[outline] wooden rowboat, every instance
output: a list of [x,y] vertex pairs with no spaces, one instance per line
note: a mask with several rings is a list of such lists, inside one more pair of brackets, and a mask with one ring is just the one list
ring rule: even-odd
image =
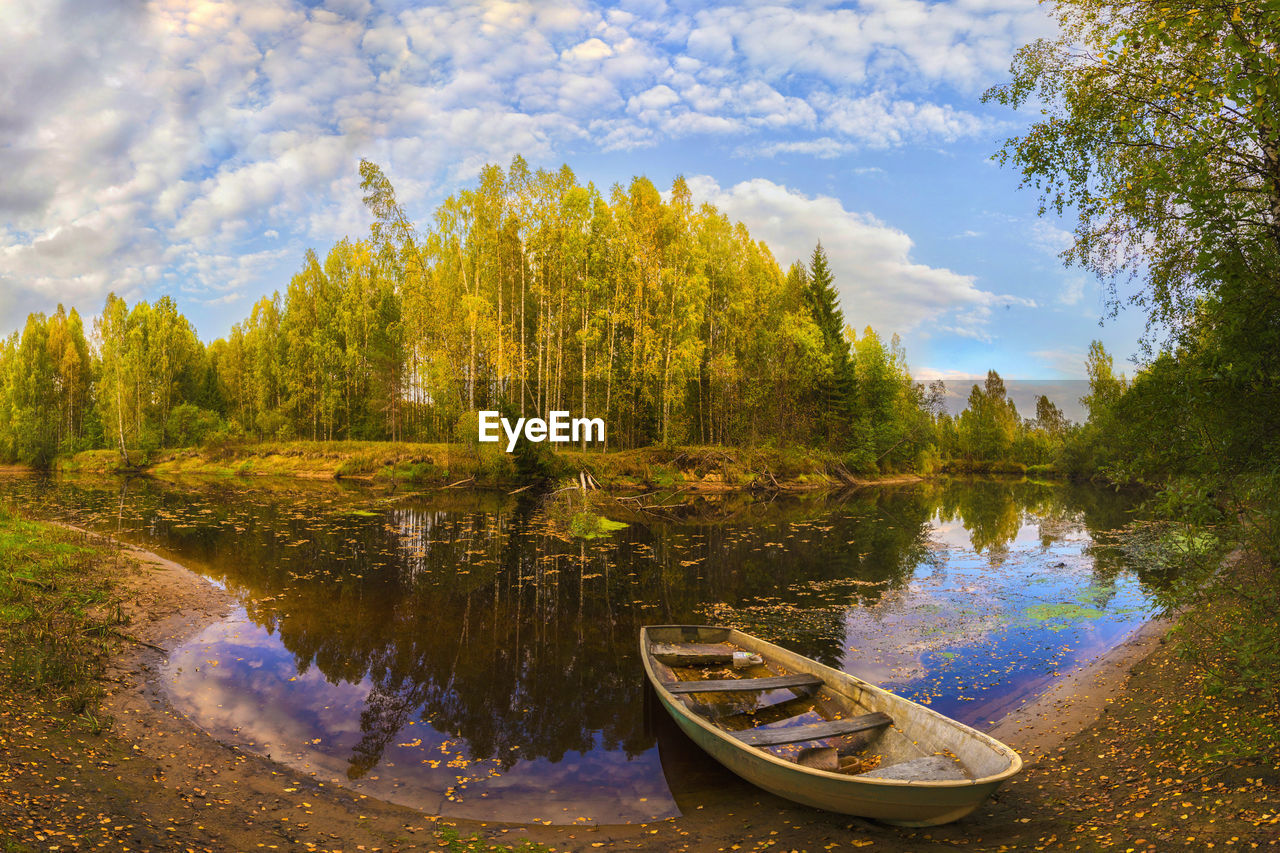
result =
[[641,657],[657,697],[684,733],[724,766],[746,780],[777,795],[810,806],[907,826],[946,824],[970,813],[1023,766],[1013,749],[976,730],[862,680],[736,630],[709,626],[647,626],[640,630]]

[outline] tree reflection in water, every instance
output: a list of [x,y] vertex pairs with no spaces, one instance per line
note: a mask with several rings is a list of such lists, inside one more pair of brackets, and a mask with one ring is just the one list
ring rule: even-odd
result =
[[[489,761],[498,773],[530,761],[562,762],[568,755],[603,750],[635,758],[655,746],[642,721],[643,690],[635,639],[642,624],[700,622],[724,616],[829,665],[845,660],[847,614],[902,595],[913,578],[946,575],[947,563],[930,537],[939,521],[962,523],[973,551],[999,566],[1028,522],[1038,525],[1039,546],[1047,553],[1063,538],[1122,526],[1131,501],[1099,490],[1022,482],[962,481],[873,489],[829,499],[778,500],[766,507],[738,497],[704,502],[678,520],[634,524],[603,540],[577,541],[555,526],[531,499],[482,494],[443,494],[377,504],[372,494],[331,485],[290,484],[266,489],[233,483],[134,481],[122,490],[109,481],[12,480],[0,489],[20,494],[39,512],[114,531],[215,578],[240,597],[249,620],[279,640],[299,675],[315,668],[329,684],[367,685],[355,740],[345,758],[347,777],[360,780],[382,764],[389,748],[418,722],[463,743],[469,761]],[[1094,547],[1091,557],[1100,602],[1126,567],[1115,551]]]

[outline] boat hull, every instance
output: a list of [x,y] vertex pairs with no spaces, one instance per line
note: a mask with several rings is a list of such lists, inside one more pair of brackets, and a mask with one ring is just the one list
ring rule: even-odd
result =
[[[910,737],[949,749],[961,745],[965,754],[991,754],[981,762],[999,771],[968,780],[920,781],[863,778],[818,770],[790,762],[746,745],[691,711],[684,703],[665,688],[648,654],[648,628],[641,630],[641,650],[647,674],[661,705],[690,739],[722,765],[750,783],[779,796],[812,807],[907,826],[927,826],[947,823],[967,816],[1021,768],[1021,760],[1013,750],[986,735],[917,704],[861,680],[745,634],[730,630],[728,640],[785,665],[790,670],[820,676],[827,688],[858,700],[864,707],[887,712]],[[706,629],[702,626],[651,626],[656,628]]]

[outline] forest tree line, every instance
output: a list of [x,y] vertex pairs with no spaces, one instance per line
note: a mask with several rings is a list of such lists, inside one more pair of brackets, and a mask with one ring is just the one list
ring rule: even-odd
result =
[[1051,401],[1042,400],[1033,419],[1020,418],[995,373],[970,396],[968,411],[954,419],[943,411],[941,386],[913,382],[899,338],[847,327],[824,249],[784,270],[765,245],[709,204],[694,205],[684,180],[676,179],[666,199],[643,177],[603,194],[565,168],[532,172],[518,156],[507,170],[486,166],[476,185],[444,200],[426,229],[412,226],[379,167],[361,162],[365,201],[376,220],[367,238],[339,241],[322,256],[310,250],[285,290],[260,299],[227,336],[205,345],[169,297],[129,305],[113,293],[88,328],[75,310],[30,315],[25,328],[0,344],[0,457],[38,465],[84,448],[115,448],[132,464],[159,449],[230,440],[457,440],[472,412],[491,408],[523,417],[563,408],[607,420],[608,450],[659,444],[789,444],[838,451],[852,472],[927,470],[944,458],[1051,463],[1069,426]]
[[605,418],[613,450],[653,444],[791,444],[839,451],[853,471],[933,470],[942,462],[1046,464],[1070,474],[1161,484],[1185,477],[1185,492],[1219,497],[1241,482],[1273,504],[1280,438],[1280,53],[1273,35],[1278,14],[1265,4],[1242,2],[1213,7],[1062,0],[1054,6],[1062,37],[1030,43],[1017,53],[1010,80],[983,97],[1014,108],[1040,103],[1047,112],[996,154],[1039,193],[1042,211],[1077,216],[1073,243],[1062,256],[1110,284],[1114,309],[1127,299],[1151,320],[1150,351],[1126,379],[1098,343],[1090,349],[1086,424],[1068,424],[1050,400],[1037,401],[1035,413],[1017,413],[997,376],[974,386],[961,416],[943,413],[940,388],[913,382],[899,341],[846,327],[822,249],[784,270],[763,243],[709,205],[695,205],[683,179],[665,197],[644,177],[602,192],[567,169],[533,171],[518,156],[506,170],[488,165],[474,186],[447,198],[427,224],[411,223],[379,167],[361,161],[362,189],[375,222],[369,235],[308,256],[284,293],[261,299],[226,338],[203,345],[168,297],[129,306],[113,295],[88,330],[76,311],[35,314],[0,346],[0,458],[38,464],[85,447],[116,447],[124,456],[209,440],[324,439],[453,440],[472,411],[488,407],[527,417],[556,407]]

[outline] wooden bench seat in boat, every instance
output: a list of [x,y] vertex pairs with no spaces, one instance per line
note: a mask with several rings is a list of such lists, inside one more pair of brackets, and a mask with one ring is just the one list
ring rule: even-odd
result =
[[651,647],[651,654],[658,660],[668,666],[677,667],[690,667],[732,665],[736,668],[764,663],[761,657],[729,646],[722,643],[654,643]]
[[882,712],[875,712],[847,719],[824,721],[812,724],[771,728],[759,728],[730,732],[729,734],[741,741],[752,746],[762,746],[798,743],[850,734],[891,724],[893,719]]
[[652,643],[651,652],[655,658],[668,665],[681,666],[715,665],[732,663],[734,649],[724,644],[704,643]]
[[823,685],[822,679],[809,674],[796,674],[758,678],[713,680],[669,681],[664,683],[664,687],[673,694],[683,694],[707,692],[735,692],[764,691],[787,688],[814,688]]

